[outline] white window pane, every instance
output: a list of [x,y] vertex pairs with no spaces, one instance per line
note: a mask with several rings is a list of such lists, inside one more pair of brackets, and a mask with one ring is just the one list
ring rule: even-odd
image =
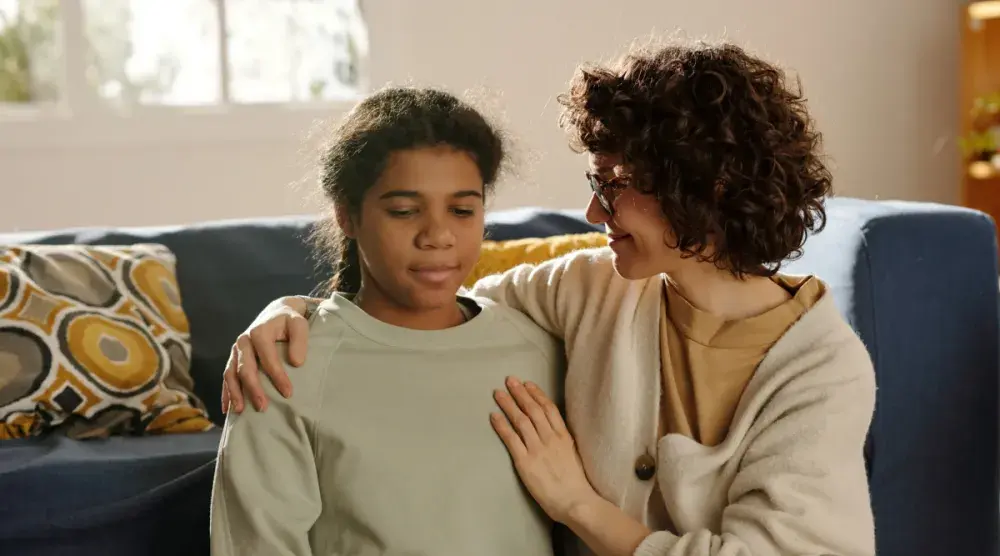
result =
[[90,47],[88,78],[100,97],[121,105],[138,104],[194,105],[214,104],[220,101],[221,83],[218,12],[214,0],[83,0],[85,18],[85,33]]
[[61,46],[58,0],[0,0],[0,103],[23,103],[50,102],[58,100],[62,71],[60,50]]
[[367,55],[367,36],[356,0],[224,0],[228,42],[230,98],[235,103],[293,102],[347,99],[356,98],[361,90],[361,66]]

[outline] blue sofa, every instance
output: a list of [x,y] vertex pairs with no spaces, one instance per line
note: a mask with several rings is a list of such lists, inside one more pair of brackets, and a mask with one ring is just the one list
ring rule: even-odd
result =
[[[880,556],[998,554],[998,384],[1000,328],[996,238],[992,221],[980,212],[938,205],[834,199],[829,204],[829,227],[809,240],[803,257],[787,266],[789,272],[817,274],[829,283],[839,307],[867,345],[874,360],[879,388],[876,414],[866,448]],[[80,442],[54,437],[0,443],[0,553],[21,556],[144,554],[207,555],[208,507],[218,432],[193,435]],[[311,292],[327,274],[316,265],[304,240],[313,218],[278,218],[147,229],[93,229],[0,235],[0,244],[25,242],[107,244],[159,242],[176,252],[183,302],[192,325],[193,371],[198,393],[219,423],[220,376],[232,341],[268,301],[285,294]],[[493,214],[489,226],[492,239],[535,237],[593,230],[576,212],[524,209]]]

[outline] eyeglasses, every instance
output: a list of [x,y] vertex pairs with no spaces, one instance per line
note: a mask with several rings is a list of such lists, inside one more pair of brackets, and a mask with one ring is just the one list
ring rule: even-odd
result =
[[586,177],[595,196],[604,209],[610,216],[614,216],[614,202],[620,192],[629,186],[630,182],[627,177],[617,176],[608,180],[603,180],[594,173],[587,172]]

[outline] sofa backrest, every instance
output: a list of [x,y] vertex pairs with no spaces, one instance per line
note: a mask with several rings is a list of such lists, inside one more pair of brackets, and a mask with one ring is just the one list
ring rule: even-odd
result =
[[[1000,291],[998,285],[996,234],[992,219],[976,211],[941,205],[834,199],[828,205],[828,228],[807,240],[803,257],[786,265],[786,272],[817,275],[829,284],[837,305],[870,350],[878,381],[877,407],[866,448],[879,554],[997,554],[1000,489],[998,482],[998,394],[1000,390]],[[311,293],[328,275],[316,266],[305,240],[315,219],[306,217],[208,223],[192,226],[130,229],[96,229],[0,235],[0,243],[79,243],[94,244],[163,243],[176,253],[182,300],[191,324],[195,389],[218,421],[221,374],[234,339],[269,301],[282,295]],[[495,212],[489,219],[490,238],[499,240],[593,231],[579,211],[523,210]]]
[[[213,419],[221,424],[223,418],[219,406],[222,374],[233,342],[267,303],[280,296],[317,293],[331,271],[314,257],[308,238],[317,217],[307,216],[209,222],[194,225],[138,228],[100,228],[0,234],[0,245],[24,243],[58,244],[123,245],[142,242],[160,243],[171,249],[177,257],[177,271],[183,306],[190,322],[192,346],[192,372],[197,394],[205,403]],[[488,238],[499,240],[588,232],[597,229],[584,221],[579,211],[550,211],[535,209],[520,209],[492,213],[488,220]]]

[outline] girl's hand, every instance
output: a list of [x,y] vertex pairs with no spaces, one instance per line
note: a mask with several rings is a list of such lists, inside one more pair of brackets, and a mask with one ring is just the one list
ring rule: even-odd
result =
[[529,382],[525,385],[512,376],[505,382],[509,392],[497,390],[494,396],[503,413],[491,413],[491,423],[512,456],[515,468],[526,487],[548,516],[558,522],[567,523],[572,511],[599,498],[587,478],[573,438],[556,406],[537,385]]

